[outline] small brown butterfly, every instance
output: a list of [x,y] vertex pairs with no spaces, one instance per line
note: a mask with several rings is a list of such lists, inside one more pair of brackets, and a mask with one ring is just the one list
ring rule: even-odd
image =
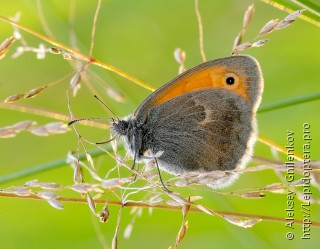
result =
[[[154,159],[160,168],[175,175],[190,172],[210,172],[218,170],[224,171],[244,168],[251,158],[256,137],[256,112],[259,106],[263,90],[263,79],[259,64],[253,57],[241,55],[218,59],[206,62],[184,72],[158,89],[143,101],[133,114],[121,120],[114,120],[111,127],[116,137],[124,138],[127,150],[131,153],[135,162]],[[230,185],[237,177],[237,173],[232,174],[208,185],[212,187],[220,187]]]

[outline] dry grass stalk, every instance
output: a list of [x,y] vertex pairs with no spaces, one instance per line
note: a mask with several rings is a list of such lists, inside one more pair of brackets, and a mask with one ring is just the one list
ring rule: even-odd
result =
[[10,96],[6,98],[6,99],[2,102],[7,104],[16,102],[22,99],[27,99],[36,97],[48,88],[63,82],[68,78],[71,76],[69,74],[59,79],[49,83],[36,88],[30,90],[26,92],[22,93],[15,94]]
[[[152,189],[153,191],[148,203],[154,204],[161,202],[173,206],[181,206],[184,220],[177,237],[176,244],[177,246],[184,237],[189,223],[185,220],[191,205],[210,215],[219,215],[214,211],[202,205],[193,203],[194,201],[203,198],[200,196],[190,197],[186,199],[182,197],[177,193],[164,193],[163,189],[159,188],[159,180],[154,178],[158,175],[154,172],[149,172],[142,174],[134,170],[130,170],[139,176],[139,180],[145,181],[146,185],[143,187],[132,188],[130,184],[130,177],[122,177],[110,179],[101,179],[95,171],[93,160],[82,143],[86,153],[87,159],[91,167],[87,166],[78,160],[71,160],[70,163],[73,164],[75,184],[66,188],[73,190],[82,194],[87,194],[87,202],[92,212],[96,214],[95,207],[95,200],[91,197],[92,192],[103,193],[113,193],[117,190],[133,190],[125,196],[115,195],[121,202],[121,208],[118,215],[118,220],[116,230],[112,244],[113,248],[117,248],[117,241],[120,224],[121,215],[123,208],[127,202],[123,201],[132,193]],[[236,39],[235,46],[238,52],[243,51],[251,47],[257,47],[261,46],[267,42],[267,40],[260,40],[256,42],[249,42],[241,44],[243,34],[253,16],[254,8],[250,6],[245,15],[243,22],[243,32],[240,32]],[[192,183],[197,184],[206,184],[214,179],[218,179],[228,174],[228,172],[215,172],[215,174],[203,174],[187,176],[179,182],[176,186],[184,186]],[[35,181],[27,183],[25,187],[16,188],[14,191],[17,195],[24,196],[28,196],[34,194],[28,187],[39,187],[45,189],[58,189],[61,185],[53,183],[40,183]],[[275,30],[288,26],[300,13],[292,14],[280,22],[274,22],[263,27],[258,36],[263,36]],[[52,48],[48,49],[40,45],[38,50],[33,50],[39,58],[44,58],[46,52],[50,52],[56,54],[62,54],[64,58],[69,59],[76,58],[64,50],[59,48]],[[219,216],[236,225],[243,227],[251,227],[262,219],[253,219],[239,218],[232,216]],[[44,192],[37,192],[37,196],[49,202],[49,204],[56,208],[62,208],[61,203],[57,200],[58,196],[55,193],[43,191]],[[196,10],[199,24],[200,44],[203,61],[205,57],[203,50],[203,45],[201,17],[198,8],[198,1],[196,0]],[[89,171],[97,183],[85,183],[82,174],[81,166]],[[264,197],[264,193],[256,191],[247,192],[238,194],[245,198],[259,198]],[[96,215],[104,222],[109,219],[108,200],[106,202],[103,210]],[[82,72],[80,68],[71,80],[70,84],[74,89],[80,84]],[[180,65],[181,71],[184,67],[185,53],[177,51],[178,55],[175,54],[176,59]],[[276,191],[283,190],[283,184],[264,187],[264,191]],[[30,91],[29,97],[33,97],[45,90],[40,87]],[[125,230],[125,235],[129,237],[134,225],[130,223]],[[117,164],[122,165],[129,169],[130,166],[127,165],[117,157]],[[92,40],[90,52],[90,57],[93,49],[94,32],[95,30],[93,27],[92,32]],[[94,22],[95,27],[97,14],[100,4],[99,0]],[[21,96],[16,96],[12,99],[28,96],[28,94],[21,94]],[[23,53],[29,47],[23,46],[20,52]],[[171,199],[167,200],[161,197],[163,195]],[[81,54],[71,50],[75,55]],[[116,145],[114,144],[114,149],[116,152]],[[80,135],[79,140],[83,141]],[[40,133],[44,131],[38,129]],[[264,170],[261,166],[259,170]]]
[[244,33],[252,19],[254,14],[255,8],[254,10],[254,6],[252,3],[247,9],[244,16],[243,21],[242,28],[236,37],[233,46],[233,51],[234,51],[236,47],[240,45],[242,41]]
[[17,133],[21,132],[22,131],[28,131],[35,135],[40,136],[47,136],[56,134],[60,134],[68,132],[70,130],[66,124],[61,122],[57,122],[49,123],[45,125],[41,126],[36,126],[37,123],[34,121],[22,121],[9,126],[4,127],[0,128],[0,138],[6,138],[15,137]]
[[91,193],[87,193],[87,202],[90,209],[93,214],[96,215],[96,206],[94,201],[91,195],[89,194]]
[[263,219],[250,219],[243,217],[245,218],[240,218],[232,216],[222,215],[223,218],[229,222],[235,225],[245,228],[249,228],[260,222]]
[[3,41],[0,45],[0,60],[5,57],[5,56],[9,50],[10,47],[14,42],[16,40],[14,36],[10,37]]
[[59,197],[58,195],[52,192],[43,191],[41,192],[37,192],[36,195],[41,198],[45,200],[56,199]]
[[[183,205],[182,209],[183,219],[186,219],[186,217],[190,209],[190,205],[191,206],[190,204],[187,204]],[[189,195],[188,199],[188,203],[189,201],[191,203],[191,199]]]
[[[30,181],[26,183],[24,187],[20,187],[7,191],[13,193],[19,196],[30,196],[35,195],[41,199],[42,199],[48,202],[54,208],[62,210],[64,208],[63,207],[62,203],[58,200],[57,200],[60,196],[53,192],[45,191],[35,191],[37,192],[32,191],[31,187],[36,188],[34,187],[48,186],[48,183],[40,183],[36,180],[32,181]],[[51,189],[57,190],[57,186],[61,186],[53,183],[49,183],[50,187],[55,187]]]
[[[170,200],[163,200],[160,195],[156,195],[155,197],[150,199],[149,203],[163,202],[171,206],[180,206],[189,205],[190,201],[186,200],[180,196],[175,193],[166,194],[172,199]],[[233,224],[244,227],[249,227],[257,223],[259,219],[250,220],[236,219],[227,216],[226,219]],[[238,195],[245,198],[261,198],[265,196],[265,194],[258,191],[247,191]],[[207,213],[211,215],[215,214],[213,211],[207,208],[200,204],[193,204],[202,211]],[[280,188],[283,189],[283,186],[277,186],[276,189],[274,185],[261,190],[270,191],[279,191]],[[202,180],[206,179],[210,179],[210,174],[204,174],[203,176],[194,174],[193,177],[198,178]],[[110,185],[116,188],[119,187],[119,179],[115,183]],[[259,170],[267,169],[271,169],[270,165],[266,166],[262,166]],[[219,178],[222,176],[218,174],[224,174],[227,172],[216,172]],[[154,175],[150,175],[150,177],[154,178]],[[133,229],[131,228],[126,231],[129,233],[128,230]],[[144,176],[148,176],[146,173]],[[188,177],[192,176],[189,175]],[[280,166],[283,167],[283,165]]]
[[133,228],[133,224],[131,223],[129,223],[125,229],[124,232],[124,237],[125,239],[129,239],[131,235]]
[[53,199],[51,199],[47,201],[51,206],[55,208],[60,210],[64,209],[62,203],[60,201]]
[[89,151],[85,151],[86,156],[87,160],[92,168],[94,171],[95,169],[95,168],[93,160],[91,156],[88,152]]
[[151,196],[151,199],[150,197],[149,202],[151,205],[156,204],[162,202],[163,202],[163,198],[160,197],[161,195],[162,194],[159,194]]
[[178,63],[179,64],[179,68],[178,73],[180,74],[185,71],[186,71],[185,64],[186,56],[186,52],[180,49],[181,48],[176,48],[174,52],[174,57],[175,59]]
[[245,198],[250,199],[254,199],[266,197],[266,194],[260,192],[255,191],[244,193],[237,195],[242,197]]
[[29,188],[25,187],[15,187],[11,190],[10,191],[10,192],[18,196],[29,196],[33,194],[33,193]]
[[80,83],[81,79],[81,74],[83,73],[84,69],[82,66],[81,68],[77,70],[77,71],[71,79],[70,82],[70,87],[73,91],[73,97],[75,97],[78,91],[79,89],[80,91],[81,85]]
[[267,42],[269,41],[266,39],[261,39],[263,40],[258,40],[258,41],[253,43],[252,46],[253,47],[258,47],[262,46]]
[[266,23],[260,31],[258,35],[259,36],[263,36],[268,34],[274,30],[275,30],[275,28],[279,22],[279,19],[273,19],[275,20],[270,20],[267,24]]
[[31,98],[35,97],[48,87],[49,86],[41,86],[41,87],[33,89],[25,93],[16,94],[8,97],[4,100],[4,103],[11,103],[15,102],[24,98]]
[[60,184],[48,182],[43,183],[39,182],[36,178],[36,180],[32,180],[25,183],[24,186],[25,187],[31,187],[29,188],[34,187],[32,188],[38,187],[42,189],[49,190],[60,190],[58,189],[62,186]]
[[82,183],[84,181],[83,178],[81,168],[79,164],[76,164],[74,168],[73,181],[76,183]]
[[98,2],[94,16],[93,24],[92,26],[91,33],[91,37],[90,52],[89,56],[92,57],[92,56],[94,45],[95,32],[97,21],[98,16],[101,5],[101,0],[98,0]]
[[73,55],[63,50],[56,47],[50,47],[48,50],[48,52],[52,53],[50,54],[54,54],[56,55],[61,54],[64,59],[67,60],[77,60],[77,58],[72,56]]
[[[182,210],[183,220],[176,238],[175,247],[173,248],[177,248],[180,243],[185,236],[186,232],[188,228],[188,221],[186,219],[188,213],[190,209],[190,204],[186,204],[182,206]],[[190,195],[187,200],[190,203],[191,203],[191,200]]]
[[45,47],[45,45],[40,43],[39,46],[40,47],[21,46],[17,47],[16,51],[12,56],[14,59],[19,57],[25,53],[28,52],[32,52],[36,54],[36,58],[39,59],[45,59],[46,55],[46,53],[48,53],[50,52],[50,48]]
[[142,213],[142,208],[140,207],[133,207],[130,212],[130,216],[131,215],[133,216],[130,223],[127,225],[124,231],[124,237],[125,239],[129,239],[132,233],[135,221],[138,218],[136,217],[141,217]]
[[180,243],[184,237],[188,228],[188,221],[185,221],[181,226],[177,236],[176,239],[175,247],[173,248],[177,248]]
[[98,213],[97,214],[98,219],[99,217],[100,222],[104,222],[103,223],[108,221],[110,216],[110,214],[108,206],[108,199],[106,199],[103,209]]
[[[45,59],[46,53],[59,54],[61,54],[65,59],[69,60],[73,59],[77,59],[77,57],[73,57],[71,53],[66,52],[62,49],[56,48],[48,48],[43,44],[40,43],[38,47],[32,47],[28,45],[21,33],[18,25],[13,25],[20,20],[21,14],[17,13],[15,17],[11,18],[10,19],[10,23],[12,24],[14,32],[13,31],[13,36],[15,39],[20,41],[21,45],[21,46],[17,47],[16,51],[12,56],[12,58],[16,58],[22,55],[26,52],[31,52],[36,53],[37,60],[38,59]],[[49,33],[51,38],[55,38],[54,37],[48,25],[47,24],[43,15],[43,11],[40,11],[39,10],[40,19],[41,22],[43,26],[47,33]],[[41,5],[39,1],[37,3],[37,8],[40,10],[41,9]],[[1,56],[1,52],[0,53]]]
[[244,16],[243,21],[242,29],[244,32],[247,28],[253,17],[255,11],[254,6],[252,3],[247,9]]
[[122,93],[119,90],[112,87],[106,87],[105,90],[107,94],[108,94],[110,98],[118,102],[122,103],[126,102],[126,100]]
[[87,73],[89,76],[84,79],[84,81],[86,84],[86,85],[90,91],[93,95],[99,95],[97,94],[101,92],[94,88],[92,86],[93,81],[99,85],[102,89],[102,91],[106,93],[110,98],[117,102],[124,103],[126,102],[126,99],[124,95],[117,89],[112,86],[110,86],[108,82],[96,73],[89,69],[88,68]]
[[39,183],[39,187],[43,189],[50,190],[55,190],[59,188],[60,188],[61,185],[56,183]]
[[[72,59],[86,62],[100,67],[113,72],[123,77],[144,88],[153,91],[156,89],[152,86],[146,83],[137,78],[132,76],[125,72],[111,65],[105,63],[96,59],[90,57],[80,52],[73,48],[67,46],[55,40],[49,38],[20,24],[17,23],[17,20],[11,20],[2,16],[0,16],[0,20],[12,25],[15,29],[20,29],[25,31],[45,41],[58,48],[62,51],[66,51],[71,56],[66,56],[66,59]],[[23,44],[24,47],[27,44]]]
[[81,181],[79,180],[83,178],[82,175],[81,166],[87,170],[90,174],[92,178],[98,181],[102,181],[102,179],[95,171],[95,170],[90,167],[89,167],[84,163],[74,156],[72,152],[68,152],[66,162],[69,163],[72,168],[73,170],[74,168],[74,180],[77,179],[79,179],[74,182],[79,183],[84,181],[82,179]]
[[[190,208],[191,204],[200,210],[210,215],[217,215],[223,218],[227,221],[235,225],[247,228],[252,226],[260,221],[262,219],[249,219],[245,217],[241,217],[239,218],[231,216],[225,216],[218,214],[214,211],[202,205],[203,204],[194,203],[194,201],[203,198],[200,196],[187,199],[183,198],[177,193],[169,193],[165,192],[160,195],[156,190],[146,203],[153,205],[157,203],[164,203],[169,206],[174,207]],[[216,171],[218,172],[207,173],[203,174],[195,173],[186,174],[179,177],[173,177],[172,179],[180,181],[185,180],[187,184],[205,184],[229,175],[232,171],[228,172],[224,171],[222,172]],[[255,190],[243,191],[239,193],[228,193],[230,194],[237,195],[244,198],[253,199],[266,197],[265,191],[274,192],[279,193],[287,188],[287,186],[278,184],[269,186]],[[153,181],[158,181],[156,172],[150,172],[140,173],[130,169],[130,165],[125,164],[122,160],[117,162],[129,169],[136,174],[138,174],[139,180],[147,180],[145,187]],[[115,190],[120,188],[129,190],[129,188],[124,185],[129,183],[128,179],[121,183],[121,178],[117,179],[103,180],[108,182],[108,186]],[[285,170],[285,165],[279,165],[275,168],[274,165],[262,165],[264,166],[259,166],[242,170],[239,172],[246,172],[269,169],[278,170]],[[133,227],[133,223],[125,229],[126,236],[129,236]],[[181,232],[177,238],[182,238],[185,232],[184,227],[181,227]],[[145,190],[141,186],[140,189],[134,190],[134,192],[139,192]],[[170,199],[163,198],[162,195],[169,197]],[[293,183],[293,185],[298,186],[298,182]],[[126,197],[121,197],[122,201],[126,199]],[[117,236],[113,237],[116,241]],[[151,187],[147,187],[146,191]],[[117,158],[113,157],[116,161]]]
[[278,30],[286,27],[290,25],[304,10],[305,9],[299,10],[298,10],[290,14],[282,20],[277,19],[271,20],[262,27],[260,31],[256,37],[247,42],[242,43],[244,33],[249,23],[252,19],[254,11],[254,8],[252,4],[247,10],[244,16],[243,22],[243,26],[241,30],[237,36],[235,40],[232,52],[232,55],[236,55],[243,51],[247,50],[252,47],[259,47],[264,45],[268,40],[266,39],[261,39],[255,42],[255,40],[256,40],[276,30]]
[[97,192],[101,192],[102,190],[100,189],[98,184],[81,183],[75,183],[74,185],[68,186],[68,188],[82,194],[87,194],[93,191]]
[[200,51],[202,58],[203,62],[207,61],[206,60],[205,51],[204,53],[203,36],[203,27],[201,18],[201,14],[199,10],[199,1],[197,0],[195,0],[195,9],[198,22],[199,32],[199,37]]
[[[20,40],[22,44],[27,45],[27,44],[20,32],[19,28],[17,27],[12,26],[13,28],[13,36],[14,36],[16,40]],[[10,20],[15,22],[19,22],[19,21],[21,17],[21,12],[16,12],[15,16],[9,18]]]
[[[216,215],[220,216],[220,217],[224,215],[238,217],[248,217],[256,219],[263,219],[272,220],[283,221],[281,218],[277,219],[274,217],[269,219],[264,216],[244,214],[216,211],[210,209],[200,204],[194,202],[196,200],[203,199],[199,196],[194,196],[192,197],[188,197],[186,201],[194,203],[190,204],[198,209],[190,208],[189,209],[188,205],[182,206],[182,212],[184,219],[189,211],[199,211],[204,212],[210,215]],[[58,185],[55,183],[42,183],[37,180],[27,181],[24,186],[20,187],[11,187],[4,190],[0,190],[0,195],[6,194],[10,196],[11,194],[22,197],[37,196],[38,192],[44,192],[36,190],[43,184]],[[141,207],[156,207],[172,209],[177,210],[181,210],[181,204],[179,208],[171,208],[165,207],[162,205],[156,205],[153,203],[137,201],[133,201],[119,202],[111,201],[112,204],[116,204],[124,207],[128,206],[134,207],[131,212],[131,214],[136,214],[141,215]],[[101,218],[109,216],[109,209],[108,211],[109,200],[104,201],[102,200],[96,200],[93,198],[95,203],[104,203],[104,206],[101,212],[96,215]],[[100,191],[99,184],[82,184],[81,188],[86,190],[84,191],[76,191],[86,193],[86,191],[92,190],[91,195],[94,194],[94,191]],[[259,190],[268,189],[274,191],[284,188],[279,183],[275,183]],[[58,191],[62,191],[66,189],[73,189],[75,185],[68,186],[60,186],[53,189],[54,192]],[[74,198],[69,198],[57,197],[59,201],[73,201]],[[315,197],[312,201],[315,203],[320,204],[320,199]],[[76,202],[88,202],[85,200],[81,201],[81,199],[75,199]],[[45,199],[55,198],[56,195],[51,196],[49,193],[49,198]],[[299,180],[292,184],[295,185],[299,184]],[[315,225],[320,226],[320,223],[315,223]],[[225,194],[234,194],[233,192]],[[104,194],[108,194],[108,192],[104,192]],[[120,195],[117,198],[121,199]],[[299,193],[297,190],[297,196]],[[156,194],[156,192],[152,194]]]
[[117,223],[114,235],[112,242],[112,249],[117,249],[118,247],[118,234],[120,227],[121,220],[123,208],[123,206],[121,206],[118,213]]

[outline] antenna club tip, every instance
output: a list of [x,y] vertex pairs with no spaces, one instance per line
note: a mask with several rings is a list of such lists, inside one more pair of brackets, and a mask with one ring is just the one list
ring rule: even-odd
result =
[[78,120],[73,120],[69,122],[68,123],[67,125],[69,126],[76,122]]

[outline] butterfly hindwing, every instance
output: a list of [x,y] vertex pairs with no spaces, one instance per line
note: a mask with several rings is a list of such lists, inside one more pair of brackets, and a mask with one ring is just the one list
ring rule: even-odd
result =
[[214,90],[196,91],[179,96],[151,109],[148,116],[147,128],[152,136],[154,154],[163,150],[163,154],[158,159],[160,165],[168,171],[172,173],[182,173],[186,171],[196,171],[207,172],[215,170],[229,170],[234,169],[241,159],[248,152],[247,143],[254,129],[251,119],[252,115],[252,108],[243,100],[238,96],[226,91],[219,91]]

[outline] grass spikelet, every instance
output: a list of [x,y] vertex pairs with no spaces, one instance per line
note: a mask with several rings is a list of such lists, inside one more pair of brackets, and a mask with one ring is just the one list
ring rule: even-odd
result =
[[5,56],[9,50],[10,47],[14,42],[16,40],[14,36],[10,37],[4,40],[0,45],[0,60],[5,57]]

